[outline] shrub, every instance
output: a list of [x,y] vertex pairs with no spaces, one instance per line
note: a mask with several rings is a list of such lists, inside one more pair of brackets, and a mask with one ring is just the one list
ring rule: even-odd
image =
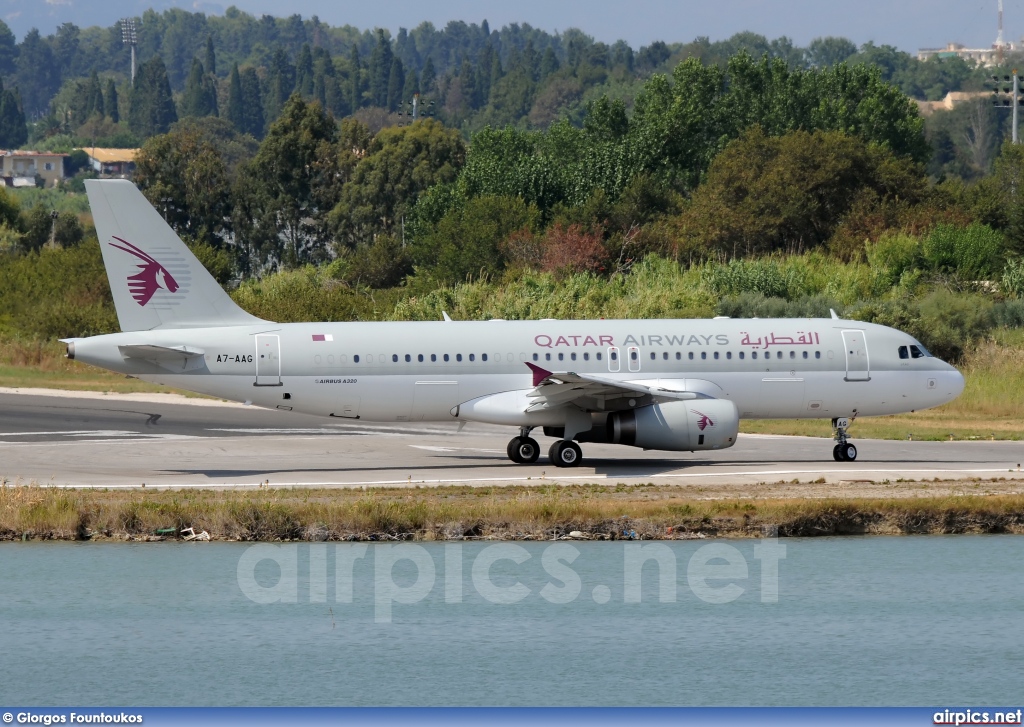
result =
[[1024,259],[1017,258],[1009,261],[1004,269],[1001,282],[1001,289],[1004,294],[1019,299],[1024,298]]
[[1002,234],[985,225],[975,223],[963,228],[944,224],[937,225],[925,239],[923,246],[923,255],[926,262],[932,269],[941,272],[957,273],[971,280],[989,279],[999,270],[1004,246],[1004,239]]
[[747,293],[721,299],[717,308],[717,314],[737,318],[790,318],[805,317],[826,318],[830,317],[830,309],[842,310],[840,304],[830,297],[818,295],[807,296],[791,301],[775,297],[770,298],[758,293]]
[[598,233],[584,231],[581,225],[575,224],[565,227],[560,223],[556,223],[546,233],[543,245],[542,267],[544,271],[554,272],[558,277],[583,272],[597,273],[605,270],[606,252],[602,244],[602,236]]
[[905,272],[919,267],[922,261],[922,246],[920,240],[912,236],[901,233],[888,233],[883,235],[874,243],[866,243],[866,253],[869,265],[874,269],[885,272],[890,285],[898,281]]

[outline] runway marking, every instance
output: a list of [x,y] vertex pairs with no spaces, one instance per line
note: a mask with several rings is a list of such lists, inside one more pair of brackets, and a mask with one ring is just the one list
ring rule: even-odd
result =
[[504,450],[498,449],[468,448],[470,447],[450,447],[423,445],[408,445],[409,447],[423,450],[447,453],[461,451],[488,453],[494,453],[505,454]]

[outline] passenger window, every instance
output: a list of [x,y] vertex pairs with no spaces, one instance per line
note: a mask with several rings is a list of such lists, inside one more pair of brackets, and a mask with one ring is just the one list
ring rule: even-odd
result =
[[743,351],[739,352],[739,357],[741,360],[745,359],[745,352],[741,352]]
[[404,358],[405,358],[405,362],[411,362],[411,356],[410,354],[406,354]]
[[635,361],[638,360],[638,353],[635,349],[630,351],[630,356],[631,360]]
[[702,360],[706,360],[707,356],[707,353],[705,352],[701,352],[701,358]]
[[612,351],[611,353],[610,351],[610,356],[611,360],[618,360],[618,355],[616,351]]
[[730,360],[732,359],[732,352],[726,352],[726,358]]
[[693,360],[694,358],[694,354],[692,351],[688,353],[688,356],[689,360]]
[[534,361],[538,361],[539,359],[539,355],[538,353],[534,353],[532,356],[532,358]]
[[551,359],[551,355],[550,353],[546,353],[545,355],[545,359],[546,361],[550,361]]
[[652,361],[656,360],[656,352],[651,351],[650,358]]
[[443,355],[443,359],[445,362],[449,362],[450,359],[449,354],[448,355],[447,353]]
[[589,361],[589,354],[588,352],[584,352],[583,355],[583,360],[585,361]]
[[781,350],[777,352],[777,354],[776,358],[778,359],[782,359],[783,357],[783,353]]
[[481,355],[481,359],[484,363],[485,362],[488,360],[488,355],[485,353]]
[[475,361],[475,354],[471,354],[473,353],[469,354],[469,361]]
[[681,360],[682,358],[681,352],[679,352],[677,351],[675,355],[676,360]]
[[714,352],[713,357],[716,360],[718,360],[720,355],[718,351]]
[[752,352],[752,359],[757,359],[758,357],[758,353],[756,352]]
[[394,362],[398,362],[398,356],[397,354],[393,354],[392,357],[392,361]]
[[821,354],[820,351],[816,351],[815,353],[815,357],[816,359],[820,359],[821,358]]
[[423,362],[424,360],[424,358],[423,354],[418,354],[417,358],[418,362]]
[[558,360],[560,361],[564,360],[564,353],[558,353]]
[[796,354],[794,351],[790,351],[790,359],[794,359],[796,358]]
[[908,346],[900,346],[898,349],[898,354],[900,359],[908,359],[909,357]]
[[803,351],[802,354],[803,359],[808,359],[809,357],[809,355],[807,351]]
[[457,362],[461,362],[462,360],[462,354],[460,353],[458,354],[456,354],[456,360]]
[[353,362],[355,363],[359,363],[360,359],[360,357],[358,354],[353,356]]
[[598,361],[602,360],[602,353],[599,352],[595,354],[596,358]]
[[668,352],[664,352],[663,355],[663,360],[668,360],[669,358],[669,354]]
[[911,357],[915,359],[918,358],[924,357],[924,355],[919,347],[915,345],[910,345],[910,351]]
[[571,360],[575,361],[577,358],[577,354],[574,352],[570,354],[570,356]]

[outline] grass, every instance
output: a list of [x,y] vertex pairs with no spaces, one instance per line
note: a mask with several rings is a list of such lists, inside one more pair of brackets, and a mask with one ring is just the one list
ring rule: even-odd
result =
[[556,487],[444,487],[431,489],[202,491],[81,491],[34,487],[0,487],[0,539],[83,539],[104,537],[130,539],[151,537],[160,528],[207,530],[214,539],[253,541],[280,540],[344,540],[553,539],[577,530],[597,539],[618,539],[631,530],[644,539],[669,539],[705,536],[759,537],[769,525],[783,536],[885,533],[958,533],[1001,532],[1024,533],[1024,495],[962,496],[882,499],[767,499],[699,500],[680,496],[672,486],[577,485]]

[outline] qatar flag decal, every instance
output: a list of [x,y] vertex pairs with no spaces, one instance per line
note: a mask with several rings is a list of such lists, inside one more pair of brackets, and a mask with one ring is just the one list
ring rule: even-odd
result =
[[312,334],[312,342],[333,342],[333,334]]

